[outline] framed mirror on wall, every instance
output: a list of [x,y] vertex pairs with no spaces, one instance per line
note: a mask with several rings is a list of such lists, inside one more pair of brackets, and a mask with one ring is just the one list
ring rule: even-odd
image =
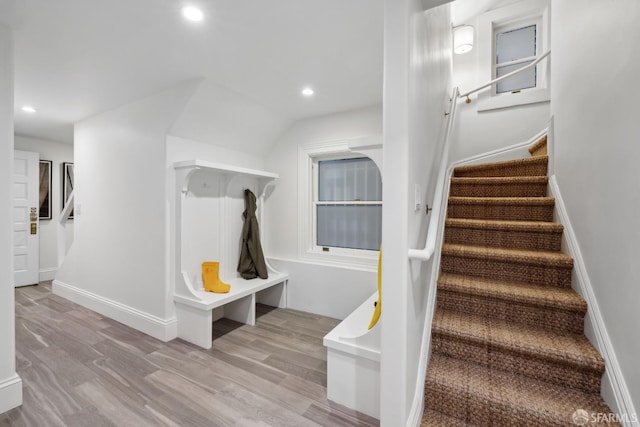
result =
[[[61,209],[63,209],[67,202],[74,188],[74,164],[69,162],[62,162],[62,180],[61,184],[62,190],[62,205]],[[72,209],[70,216],[69,214],[69,219],[74,219],[74,213]]]
[[52,197],[51,193],[52,189],[52,161],[46,160],[40,160],[39,165],[39,220],[52,220]]

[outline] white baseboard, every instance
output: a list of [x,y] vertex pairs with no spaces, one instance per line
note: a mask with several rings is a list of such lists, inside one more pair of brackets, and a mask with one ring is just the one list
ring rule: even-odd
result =
[[53,293],[92,310],[151,336],[164,342],[169,341],[177,337],[177,320],[175,317],[167,319],[163,319],[115,301],[103,297],[62,282],[54,279],[52,287]]
[[603,396],[614,412],[622,417],[623,425],[627,427],[639,427],[638,414],[635,409],[611,342],[590,281],[577,239],[573,230],[555,175],[549,177],[549,187],[551,195],[555,198],[555,206],[557,221],[564,225],[563,241],[574,261],[573,284],[574,289],[585,299],[588,305],[587,317],[585,324],[585,332],[605,360],[606,370],[602,380],[602,386]]
[[15,375],[1,382],[0,383],[0,414],[22,405],[22,380],[16,373]]
[[39,280],[40,282],[54,280],[57,272],[57,268],[47,268],[43,269],[40,269],[39,274]]

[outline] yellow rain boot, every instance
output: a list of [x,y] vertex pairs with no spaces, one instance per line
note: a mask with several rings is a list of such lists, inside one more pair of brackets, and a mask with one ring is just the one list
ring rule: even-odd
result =
[[203,282],[205,291],[217,293],[228,293],[230,290],[230,285],[223,282],[219,279],[219,262],[203,262],[202,266],[202,270]]

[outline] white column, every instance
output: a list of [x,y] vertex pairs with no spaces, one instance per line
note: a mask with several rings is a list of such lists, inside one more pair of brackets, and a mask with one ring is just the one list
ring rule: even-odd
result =
[[22,382],[15,369],[15,328],[12,241],[11,219],[12,209],[12,185],[14,139],[13,116],[13,46],[12,33],[10,29],[0,25],[0,413],[5,412],[22,404]]

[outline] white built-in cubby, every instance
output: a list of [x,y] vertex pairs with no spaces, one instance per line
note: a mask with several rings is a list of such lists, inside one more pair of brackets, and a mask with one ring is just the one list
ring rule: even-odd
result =
[[[173,262],[171,275],[174,281],[174,300],[178,325],[178,337],[204,348],[211,348],[213,321],[223,317],[251,325],[255,325],[255,307],[258,302],[277,307],[286,307],[286,288],[288,276],[275,270],[267,263],[269,278],[244,280],[236,270],[241,250],[244,204],[244,190],[249,189],[257,196],[259,226],[262,226],[263,207],[265,196],[278,177],[275,173],[198,160],[174,162],[175,178],[175,194],[172,218],[174,222],[171,245]],[[201,270],[201,264],[206,261],[220,261],[220,279],[232,286],[229,293],[221,294],[204,291]]]

